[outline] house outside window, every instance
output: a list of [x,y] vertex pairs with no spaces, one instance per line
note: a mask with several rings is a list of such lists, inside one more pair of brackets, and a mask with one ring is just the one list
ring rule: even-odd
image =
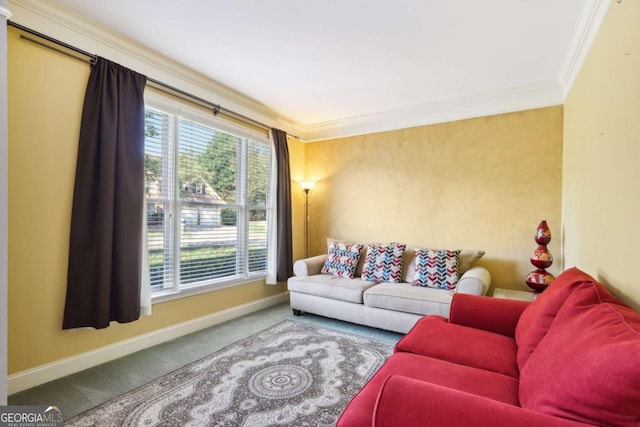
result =
[[266,275],[267,249],[267,227],[271,155],[271,143],[266,135],[255,134],[228,124],[208,114],[154,96],[146,97],[145,124],[145,184],[147,219],[148,250],[152,295],[158,296],[218,288],[257,280]]

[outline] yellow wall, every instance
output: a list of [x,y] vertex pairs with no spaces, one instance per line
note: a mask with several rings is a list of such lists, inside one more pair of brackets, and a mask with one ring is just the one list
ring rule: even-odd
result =
[[575,265],[597,278],[616,294],[634,307],[640,310],[640,284],[635,258],[640,237],[640,1],[624,1],[620,3],[613,2],[591,50],[566,101],[565,107],[563,181],[563,231],[565,236],[564,253],[567,267]]
[[11,29],[8,35],[9,167],[8,318],[8,373],[12,374],[64,358],[246,303],[284,292],[284,285],[270,286],[258,282],[154,305],[153,315],[129,324],[115,324],[104,330],[83,329],[73,333],[61,329],[65,296],[69,227],[79,128],[85,87],[89,73],[88,65],[19,39],[18,31]]
[[304,236],[305,218],[304,214],[305,208],[305,201],[304,194],[298,182],[305,179],[305,144],[294,138],[289,138],[288,143],[290,159],[290,170],[292,182],[291,188],[292,218],[293,240],[293,260],[301,259],[305,257],[305,247]]
[[533,237],[540,219],[548,220],[553,236],[549,249],[557,260],[549,271],[556,274],[560,266],[561,181],[563,110],[560,106],[312,143],[306,145],[306,177],[318,181],[310,195],[311,237],[311,254],[326,253],[326,236],[364,241],[400,241],[409,245],[442,248],[483,249],[487,253],[480,263],[488,268],[492,275],[495,287],[525,289],[524,276],[533,269],[528,259],[536,246]]

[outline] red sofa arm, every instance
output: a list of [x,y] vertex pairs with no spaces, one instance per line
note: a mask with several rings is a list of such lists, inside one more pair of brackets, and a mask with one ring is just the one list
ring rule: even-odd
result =
[[449,321],[456,324],[475,328],[497,333],[511,337],[515,337],[515,328],[519,318],[523,311],[530,303],[525,301],[505,299],[455,293],[450,308]]
[[529,410],[480,396],[398,375],[392,375],[386,379],[379,393],[373,415],[372,427],[395,427],[456,426],[469,427],[521,426],[534,427],[566,427],[587,426],[585,424]]

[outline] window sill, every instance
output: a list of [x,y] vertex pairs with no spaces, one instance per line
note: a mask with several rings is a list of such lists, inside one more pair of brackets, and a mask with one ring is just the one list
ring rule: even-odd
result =
[[154,292],[152,295],[152,304],[155,304],[183,298],[233,287],[258,282],[265,282],[266,276],[264,275],[258,275],[249,278],[220,283],[208,284],[184,288],[178,291],[170,290]]

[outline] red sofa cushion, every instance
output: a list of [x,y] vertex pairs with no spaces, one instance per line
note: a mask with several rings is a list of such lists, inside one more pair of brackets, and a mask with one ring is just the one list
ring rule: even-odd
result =
[[640,422],[640,315],[616,300],[599,284],[592,283],[574,291],[560,309],[548,332],[540,342],[521,371],[520,382],[520,400],[523,407],[552,415],[600,425],[638,426]]
[[[350,427],[371,426],[375,406],[378,395],[386,379],[392,375],[401,375],[485,397],[513,405],[518,405],[518,381],[511,377],[483,370],[410,353],[400,352],[393,354],[357,395],[350,402],[336,424],[337,427]],[[452,412],[457,410],[456,402],[450,402]]]
[[468,294],[455,293],[452,299],[449,316],[449,321],[452,323],[501,334],[513,338],[515,335],[515,329],[518,321],[524,310],[529,306],[530,302],[508,299],[495,298]]
[[576,289],[586,284],[596,282],[592,277],[574,267],[565,271],[558,276],[545,291],[538,296],[521,314],[515,329],[515,337],[518,348],[517,361],[520,370],[522,370],[530,356],[547,332],[558,312],[567,298]]
[[447,361],[503,374],[518,378],[519,373],[516,361],[516,345],[514,339],[500,334],[450,323],[445,318],[437,316],[428,316],[419,320],[409,333],[398,342],[395,347],[395,352],[408,352],[428,356]]

